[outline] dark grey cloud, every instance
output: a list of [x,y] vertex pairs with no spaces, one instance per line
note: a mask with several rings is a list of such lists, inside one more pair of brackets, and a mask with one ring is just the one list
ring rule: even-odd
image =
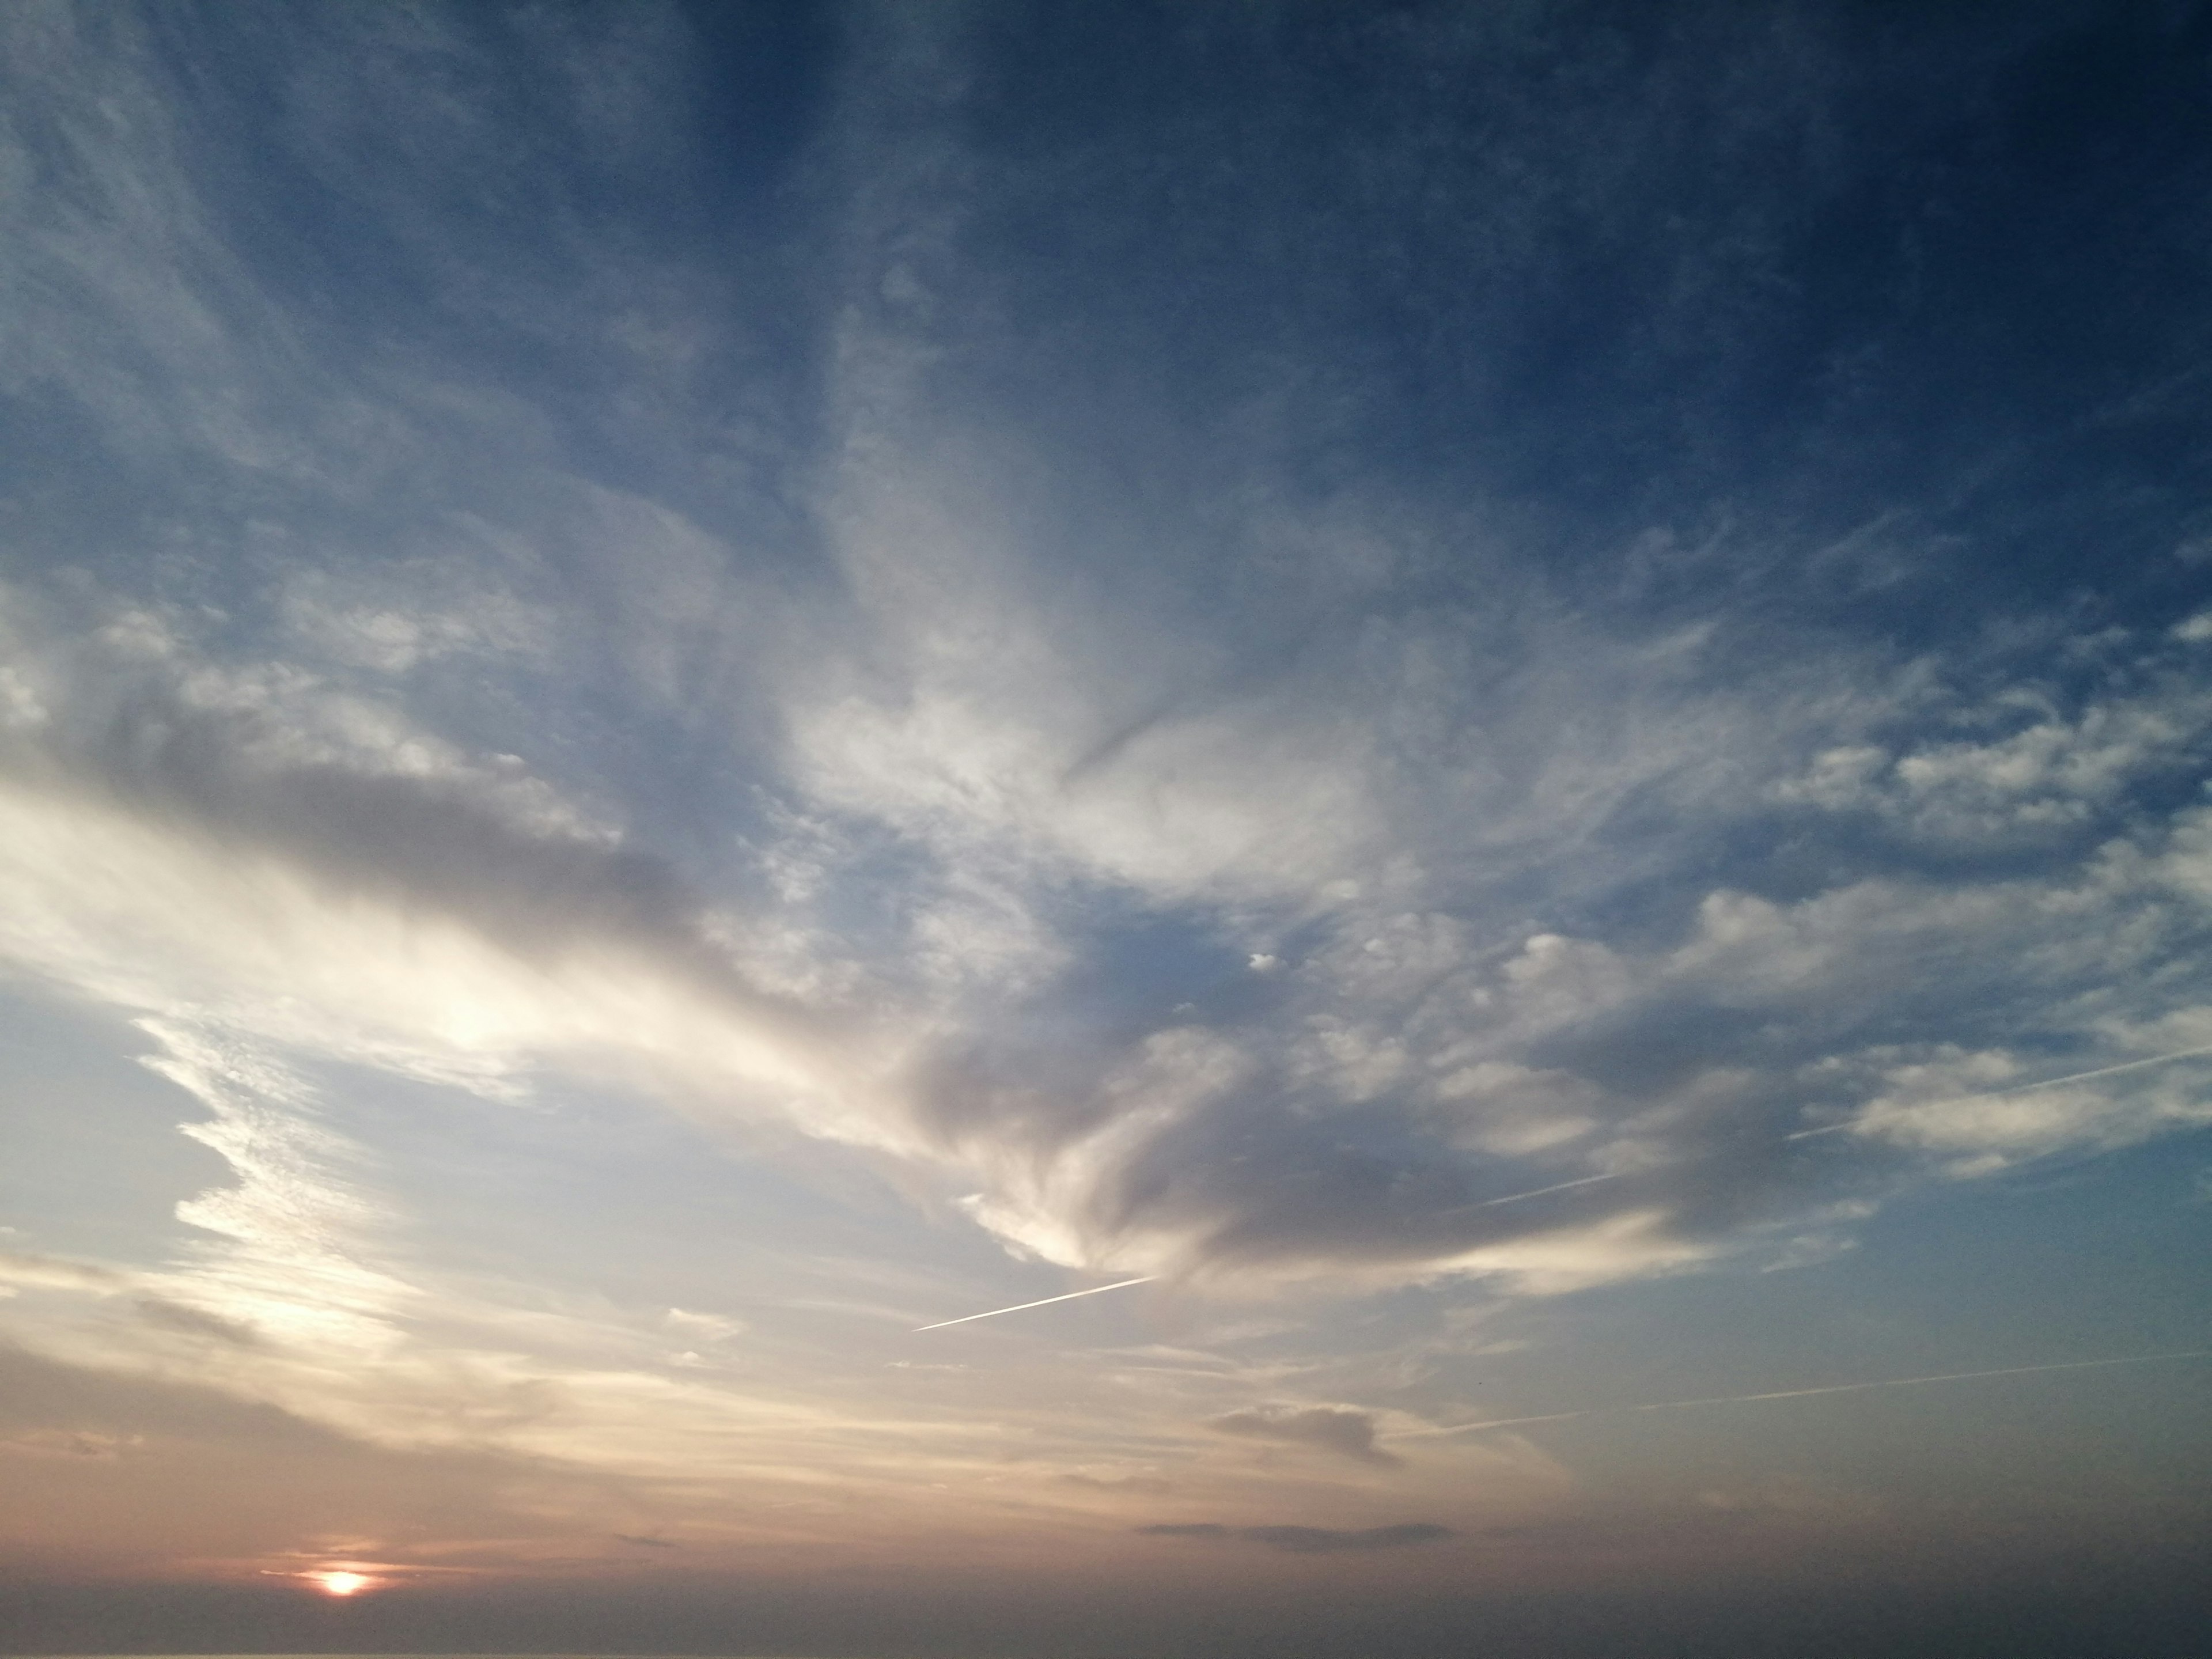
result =
[[1340,1530],[1297,1526],[1267,1526],[1241,1528],[1239,1536],[1291,1553],[1328,1553],[1389,1549],[1439,1541],[1454,1535],[1450,1528],[1435,1523],[1411,1522],[1353,1530]]
[[[605,839],[556,826],[526,826],[495,775],[477,768],[413,775],[372,752],[349,759],[314,756],[319,735],[301,721],[301,702],[274,698],[216,710],[194,704],[167,676],[148,676],[126,688],[94,684],[48,748],[86,786],[148,813],[245,849],[281,852],[338,886],[438,909],[520,944],[542,948],[595,936],[637,944],[678,959],[704,956],[696,929],[696,902],[665,860],[609,846]],[[208,672],[208,664],[185,663],[182,674]]]
[[1219,1433],[1242,1437],[1310,1446],[1358,1461],[1393,1467],[1402,1461],[1376,1444],[1376,1421],[1370,1412],[1346,1406],[1263,1405],[1239,1409],[1206,1420],[1206,1426]]
[[1285,1553],[1303,1554],[1356,1553],[1397,1548],[1438,1541],[1455,1535],[1451,1529],[1437,1523],[1410,1522],[1361,1529],[1340,1530],[1297,1525],[1230,1527],[1216,1523],[1163,1523],[1136,1528],[1141,1535],[1194,1539],[1228,1539],[1254,1543]]

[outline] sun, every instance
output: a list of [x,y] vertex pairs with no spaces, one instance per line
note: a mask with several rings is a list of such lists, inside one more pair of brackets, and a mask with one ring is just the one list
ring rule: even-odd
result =
[[375,1581],[367,1575],[347,1571],[326,1571],[303,1575],[319,1587],[324,1593],[335,1597],[348,1597],[373,1586]]

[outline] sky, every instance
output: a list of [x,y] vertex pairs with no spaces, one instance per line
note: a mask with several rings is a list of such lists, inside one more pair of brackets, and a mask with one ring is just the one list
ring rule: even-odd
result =
[[594,1652],[854,1656],[2184,1654],[2212,1606],[2212,12],[2189,3],[14,3],[0,22],[0,1650]]

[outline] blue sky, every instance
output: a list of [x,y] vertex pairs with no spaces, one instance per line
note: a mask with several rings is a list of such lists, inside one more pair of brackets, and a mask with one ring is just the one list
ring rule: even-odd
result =
[[[2207,492],[2207,21],[2193,6],[106,6],[35,3],[8,13],[0,152],[0,1013],[8,1504],[0,1563],[36,1649],[166,1645],[165,1617],[233,1650],[594,1643],[621,1650],[1094,1650],[1093,1600],[1142,1595],[1146,1651],[1298,1632],[1318,1652],[1493,1638],[1534,1655],[1675,1627],[1716,1653],[1844,1628],[1806,1608],[1872,1579],[2083,1654],[2101,1583],[2154,1645],[2203,1534],[2212,1103],[2212,510]],[[933,1333],[916,1327],[1130,1279],[1144,1284]]]

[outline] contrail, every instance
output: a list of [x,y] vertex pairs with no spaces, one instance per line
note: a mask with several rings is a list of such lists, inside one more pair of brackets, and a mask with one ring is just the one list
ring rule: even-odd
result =
[[[2142,1059],[2013,1087],[1987,1091],[1923,1103],[1933,1105],[1945,1105],[2010,1096],[2116,1074],[2190,1058],[2212,1055],[2212,1044],[2203,1047]],[[1793,1141],[1838,1133],[1854,1127],[1856,1118],[1834,1125],[1793,1133],[1784,1139]]]
[[1462,1209],[1472,1209],[1500,1206],[1587,1185],[1619,1179],[1630,1171],[1620,1171],[1582,1177],[1531,1190],[1473,1202],[1455,1207]]
[[2103,1367],[2212,1358],[2212,1349],[2069,1362],[2057,1362],[1990,1370],[1855,1382],[1797,1389],[1612,1407],[1480,1421],[1409,1431],[1388,1437],[1396,1439],[1432,1437],[1609,1414],[1621,1414],[1788,1399],[2002,1376]]
[[968,1316],[915,1328],[915,1334],[1102,1293],[1156,1280],[1157,1275],[1147,1275],[1031,1302]]

